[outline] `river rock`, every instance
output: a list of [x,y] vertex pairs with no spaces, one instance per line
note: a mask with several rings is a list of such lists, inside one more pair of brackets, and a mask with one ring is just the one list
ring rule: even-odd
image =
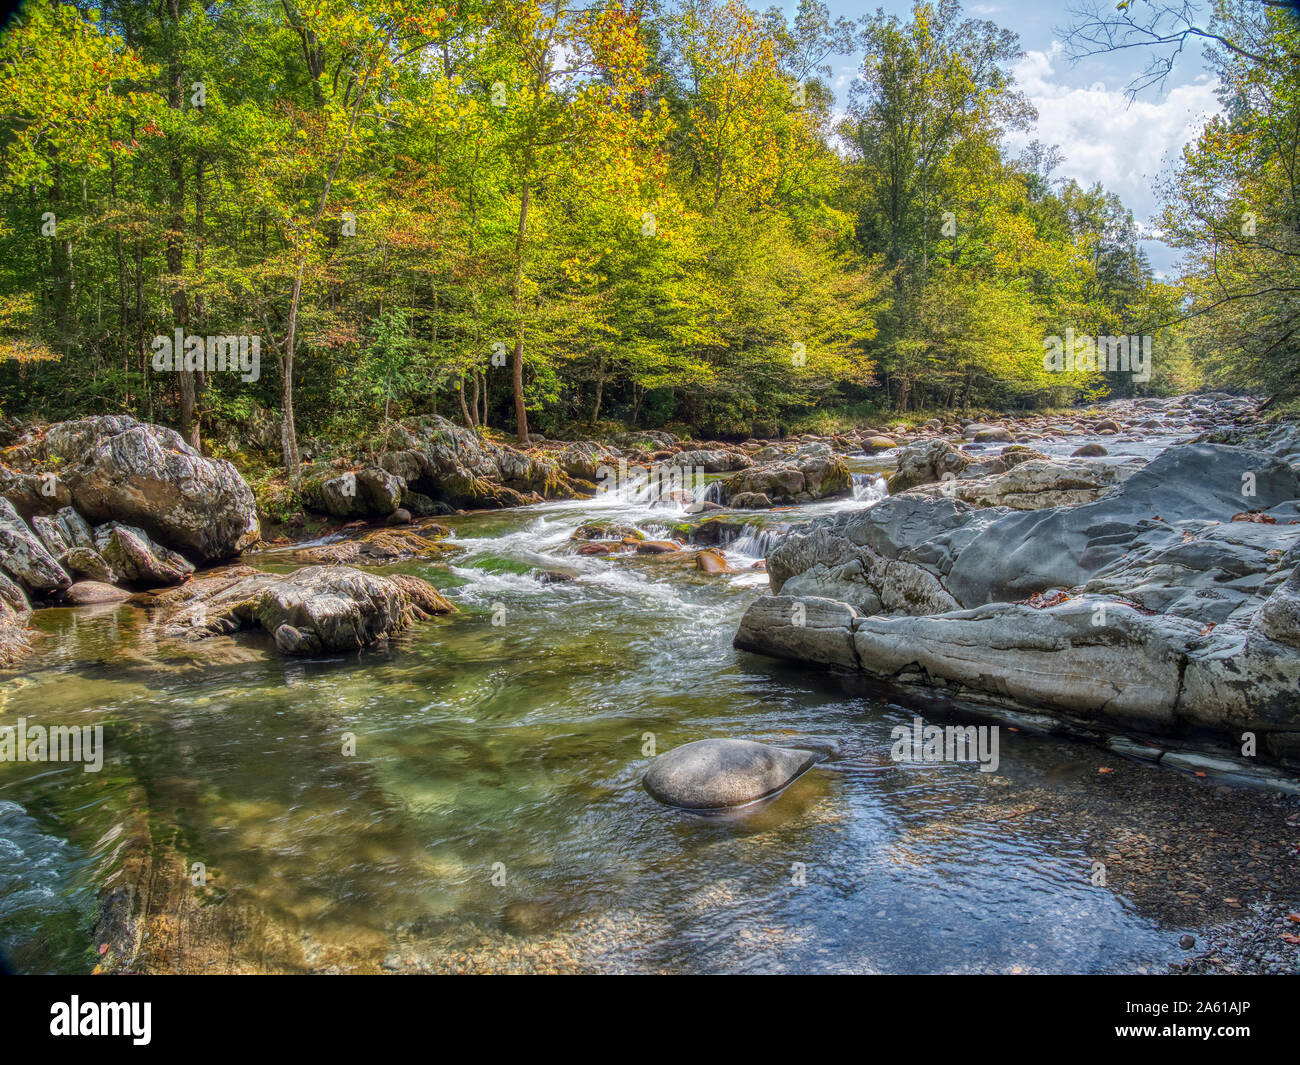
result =
[[25,595],[20,587],[0,571],[0,668],[12,668],[30,652],[30,636],[26,623],[31,611]]
[[358,535],[326,544],[301,549],[296,552],[298,558],[312,562],[336,564],[354,564],[366,561],[389,562],[412,558],[430,558],[459,550],[452,544],[443,541],[449,532],[444,526],[429,524],[418,529],[389,527],[368,530]]
[[554,456],[543,452],[532,454],[487,439],[438,415],[393,434],[400,447],[381,456],[380,467],[404,480],[412,491],[455,507],[472,508],[496,508],[529,504],[551,499],[590,495],[563,470]]
[[62,566],[71,574],[93,581],[112,583],[117,577],[107,560],[93,547],[72,547],[60,560]]
[[1132,466],[1091,463],[1074,460],[1039,458],[1020,462],[1019,455],[1012,455],[1013,466],[1004,473],[966,480],[946,480],[941,483],[921,486],[909,491],[931,495],[936,493],[981,507],[1003,506],[1018,510],[1033,510],[1091,502],[1136,472]]
[[374,644],[432,615],[454,613],[455,607],[424,580],[404,574],[379,575],[340,565],[309,566],[287,575],[238,569],[230,573],[198,578],[179,588],[134,600],[151,609],[164,611],[163,632],[171,638],[197,640],[259,627],[272,634],[278,652],[288,655],[308,655],[355,650]]
[[28,527],[12,504],[6,499],[0,498],[0,569],[25,589],[27,593],[35,595],[49,595],[65,588],[71,583],[70,578],[32,530]]
[[[38,472],[54,468],[77,512],[93,523],[117,522],[141,529],[165,548],[179,551],[202,563],[231,557],[258,540],[259,530],[252,492],[230,462],[202,457],[176,431],[121,415],[91,417],[52,425],[35,441],[15,450],[14,460]],[[56,509],[55,505],[40,506],[42,513]]]
[[722,574],[734,572],[722,553],[714,549],[703,549],[697,553],[695,561],[697,569],[707,574]]
[[701,468],[707,473],[730,472],[746,469],[754,465],[754,460],[743,452],[723,449],[693,450],[679,452],[671,458],[671,464],[677,466]]
[[592,441],[581,441],[566,444],[550,457],[568,477],[595,483],[601,476],[602,470],[610,472],[605,476],[612,476],[618,469],[619,453],[606,445]]
[[183,582],[194,570],[194,566],[182,555],[154,542],[143,529],[112,522],[98,527],[95,531],[96,550],[119,580],[149,586],[164,586]]
[[83,580],[73,584],[64,592],[63,601],[74,606],[120,602],[130,598],[132,593],[108,583],[92,580]]
[[679,746],[655,759],[644,778],[644,785],[652,797],[666,805],[697,811],[717,811],[749,805],[781,791],[818,761],[815,753],[736,739],[707,739]]
[[648,540],[635,543],[635,548],[638,554],[664,554],[678,552],[683,549],[681,544],[671,540]]
[[401,478],[379,467],[367,467],[322,480],[309,481],[303,488],[304,503],[311,509],[341,518],[358,517],[386,517],[394,513],[401,505],[405,484]]
[[850,495],[852,491],[852,478],[843,460],[822,443],[802,450],[789,458],[752,467],[719,482],[719,495],[723,503],[730,504],[733,497],[763,495],[775,504],[791,504]]
[[[772,596],[753,603],[742,620],[735,642],[739,648],[862,673],[893,684],[942,689],[950,698],[1052,712],[1083,726],[1098,722],[1173,735],[1197,729],[1226,738],[1256,729],[1271,758],[1300,763],[1300,576],[1300,525],[1289,525],[1300,501],[1300,476],[1273,455],[1241,448],[1193,443],[1171,448],[1094,502],[1022,512],[913,493],[888,498],[870,509],[815,521],[785,537],[768,555]],[[1277,523],[1233,522],[1245,484],[1254,489],[1250,502]]]
[[1092,442],[1081,446],[1071,453],[1071,457],[1102,457],[1109,454],[1108,450],[1102,445],[1096,442]]
[[888,478],[889,493],[896,494],[917,486],[940,481],[947,475],[951,478],[960,476],[971,463],[971,459],[946,440],[929,440],[903,448],[896,458],[896,472]]

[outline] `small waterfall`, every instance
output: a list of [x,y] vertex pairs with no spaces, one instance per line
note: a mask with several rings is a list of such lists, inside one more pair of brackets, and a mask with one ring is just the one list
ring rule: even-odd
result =
[[732,552],[754,558],[765,558],[789,527],[784,525],[773,528],[763,528],[755,526],[748,526],[745,532],[739,534],[724,546]]
[[720,494],[721,480],[714,480],[706,485],[695,493],[695,498],[697,502],[706,502],[721,503]]
[[853,473],[852,478],[853,500],[870,504],[877,503],[886,497],[888,493],[886,479],[883,475],[868,473]]

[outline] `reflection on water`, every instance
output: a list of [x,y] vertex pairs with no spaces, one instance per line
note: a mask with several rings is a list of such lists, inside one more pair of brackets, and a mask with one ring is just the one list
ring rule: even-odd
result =
[[[674,556],[582,557],[567,550],[573,529],[596,516],[663,528],[681,513],[609,499],[448,518],[460,551],[446,562],[398,567],[428,577],[457,601],[461,614],[418,626],[385,650],[319,661],[277,660],[256,636],[182,649],[158,645],[148,616],[131,607],[39,611],[33,623],[46,634],[37,667],[0,688],[0,723],[104,724],[108,758],[99,775],[71,766],[0,764],[0,944],[21,969],[86,972],[98,959],[91,930],[98,891],[125,878],[132,840],[149,839],[156,867],[204,865],[207,882],[184,903],[210,923],[237,912],[228,953],[203,960],[209,968],[300,969],[455,968],[472,955],[480,966],[668,971],[1095,971],[1157,966],[1177,956],[1178,922],[1088,877],[1106,831],[1086,818],[1092,778],[1053,780],[1049,771],[1080,753],[1074,745],[1021,733],[1004,735],[998,776],[955,765],[898,766],[890,760],[890,729],[913,712],[730,647],[740,613],[766,584],[750,567],[768,545],[764,529],[875,501],[877,465],[858,460],[860,499],[768,513],[724,547],[737,574],[709,577]],[[778,799],[740,818],[708,821],[657,806],[639,786],[651,741],[659,751],[712,735],[814,745],[834,753]],[[153,967],[194,968],[155,949]],[[538,570],[561,570],[575,579],[542,584]],[[1127,829],[1159,818],[1132,806]]]

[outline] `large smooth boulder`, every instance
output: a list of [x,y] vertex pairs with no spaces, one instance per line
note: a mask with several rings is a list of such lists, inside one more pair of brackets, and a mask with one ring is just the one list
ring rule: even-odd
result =
[[[230,462],[203,457],[173,430],[117,415],[91,417],[52,425],[36,440],[16,450],[12,459],[36,473],[52,471],[78,513],[94,524],[115,521],[142,529],[155,541],[200,563],[230,558],[259,539],[259,529],[252,492]],[[40,510],[47,513],[66,503],[57,493]]]
[[780,792],[818,761],[818,756],[811,752],[734,739],[709,739],[686,744],[657,757],[645,775],[644,786],[655,799],[664,804],[695,811],[718,811],[749,805]]

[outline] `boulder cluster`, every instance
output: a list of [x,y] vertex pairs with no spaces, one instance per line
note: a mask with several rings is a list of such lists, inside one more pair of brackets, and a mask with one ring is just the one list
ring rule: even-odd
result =
[[[1196,413],[1202,438],[1169,447],[1147,465],[1106,464],[1082,458],[1059,460],[997,456],[1004,470],[969,472],[976,459],[946,439],[901,450],[893,486],[907,485],[874,506],[814,521],[789,531],[766,556],[771,592],[748,608],[735,639],[736,647],[853,672],[964,703],[1041,713],[1080,730],[1119,730],[1242,746],[1244,734],[1254,737],[1261,758],[1300,766],[1300,423],[1266,425],[1242,416],[1244,401],[1196,398],[1165,404],[1167,409]],[[1161,401],[1147,401],[1104,429],[1124,434],[1144,411],[1158,412]]]

